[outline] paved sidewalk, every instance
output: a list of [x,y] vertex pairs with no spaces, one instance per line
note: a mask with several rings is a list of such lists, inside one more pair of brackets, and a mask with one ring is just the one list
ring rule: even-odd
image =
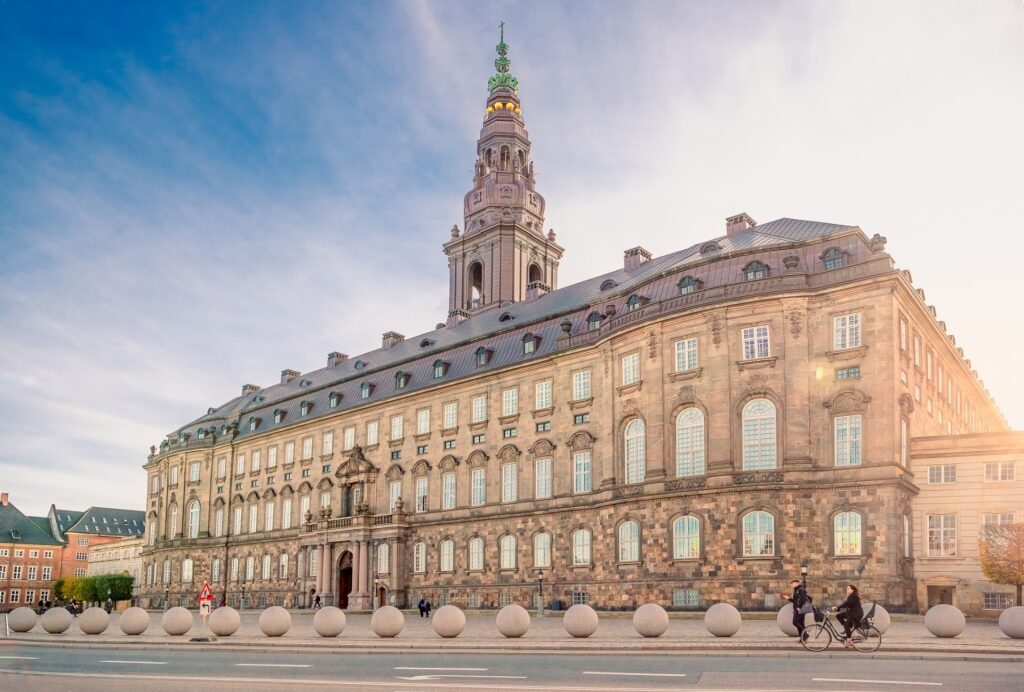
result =
[[[581,652],[664,651],[804,651],[795,639],[782,634],[774,619],[745,619],[739,632],[731,638],[716,638],[707,632],[701,616],[672,617],[667,632],[659,638],[643,638],[636,633],[628,613],[599,614],[600,624],[597,632],[588,639],[574,639],[564,632],[560,613],[532,619],[530,631],[521,639],[506,639],[495,628],[495,614],[467,613],[467,626],[461,637],[445,640],[434,633],[429,619],[419,617],[415,612],[407,613],[405,629],[395,639],[381,639],[372,633],[369,613],[349,613],[345,631],[338,638],[326,639],[317,635],[312,626],[313,611],[293,611],[290,631],[281,638],[268,638],[258,630],[259,611],[243,611],[241,628],[233,635],[209,644],[189,643],[189,637],[199,635],[200,619],[196,614],[194,627],[189,635],[174,638],[162,632],[160,612],[150,612],[152,624],[143,635],[127,636],[120,631],[116,612],[111,618],[110,627],[101,635],[83,635],[75,619],[68,631],[60,635],[47,634],[38,623],[31,632],[3,638],[9,642],[71,646],[109,646],[174,648],[203,646],[233,648],[286,650],[469,651],[577,651]],[[1024,640],[1014,640],[1002,634],[994,620],[970,620],[963,634],[953,639],[939,639],[928,633],[921,616],[907,616],[893,623],[883,638],[881,652],[1019,655],[1024,661]],[[751,618],[764,618],[764,614],[751,614]],[[6,634],[0,623],[0,635]]]

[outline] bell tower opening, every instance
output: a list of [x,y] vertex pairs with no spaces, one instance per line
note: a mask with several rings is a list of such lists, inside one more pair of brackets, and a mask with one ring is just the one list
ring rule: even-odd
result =
[[470,266],[468,275],[469,291],[469,301],[467,307],[473,309],[481,306],[483,302],[483,265],[479,262],[473,262]]
[[541,269],[539,265],[535,263],[531,263],[529,268],[528,283],[531,283],[543,281],[543,274]]

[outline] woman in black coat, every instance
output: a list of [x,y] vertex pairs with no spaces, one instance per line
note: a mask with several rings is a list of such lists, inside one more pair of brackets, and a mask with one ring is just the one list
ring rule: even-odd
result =
[[863,610],[860,599],[858,588],[850,583],[847,588],[847,598],[843,603],[832,609],[839,613],[838,617],[839,621],[843,624],[845,633],[845,647],[849,649],[852,645],[852,630],[859,625],[863,617]]

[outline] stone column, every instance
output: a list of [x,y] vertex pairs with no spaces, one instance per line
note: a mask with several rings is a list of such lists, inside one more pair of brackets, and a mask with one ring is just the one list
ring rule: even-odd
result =
[[353,607],[352,597],[359,591],[359,581],[358,576],[361,565],[360,560],[359,541],[352,541],[349,547],[352,557],[352,570],[351,589],[349,601],[349,606]]
[[[316,561],[309,564],[316,564],[317,572],[315,579],[315,586],[317,594],[320,594],[323,590],[322,586],[323,572],[320,557],[320,553],[318,552]],[[311,547],[310,550],[319,550],[319,547]]]
[[[784,360],[785,376],[784,382],[785,392],[780,394],[784,399],[784,410],[779,412],[778,424],[784,432],[783,442],[784,447],[779,454],[779,469],[789,470],[810,468],[812,464],[810,444],[810,382],[814,374],[810,359],[808,331],[805,327],[807,320],[807,299],[783,300],[784,324],[784,352],[779,360]],[[826,333],[831,334],[830,328]]]
[[368,576],[369,566],[368,551],[369,541],[361,541],[359,547],[360,554],[359,569],[359,592],[366,593],[368,589]]
[[643,388],[648,391],[642,396],[638,392],[638,399],[650,401],[650,406],[644,411],[646,431],[646,479],[658,479],[674,474],[674,464],[671,473],[668,473],[668,459],[671,453],[671,447],[668,442],[671,426],[667,425],[665,397],[665,359],[661,324],[652,326],[647,332],[641,354],[643,381]]
[[334,578],[332,573],[333,555],[333,544],[327,543],[322,546],[323,553],[321,561],[322,582],[323,588],[322,605],[332,605]]

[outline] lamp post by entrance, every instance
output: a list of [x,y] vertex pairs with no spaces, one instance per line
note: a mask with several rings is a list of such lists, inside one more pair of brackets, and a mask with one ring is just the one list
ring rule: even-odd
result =
[[543,582],[543,570],[537,569],[539,603],[538,604],[538,617],[544,617],[544,605]]
[[169,609],[169,586],[165,591],[165,596],[164,609],[165,611]]
[[241,591],[240,610],[245,610],[245,584],[243,583],[241,587]]
[[808,571],[808,564],[807,559],[801,562],[800,572],[802,579],[802,585],[806,590],[806,582]]

